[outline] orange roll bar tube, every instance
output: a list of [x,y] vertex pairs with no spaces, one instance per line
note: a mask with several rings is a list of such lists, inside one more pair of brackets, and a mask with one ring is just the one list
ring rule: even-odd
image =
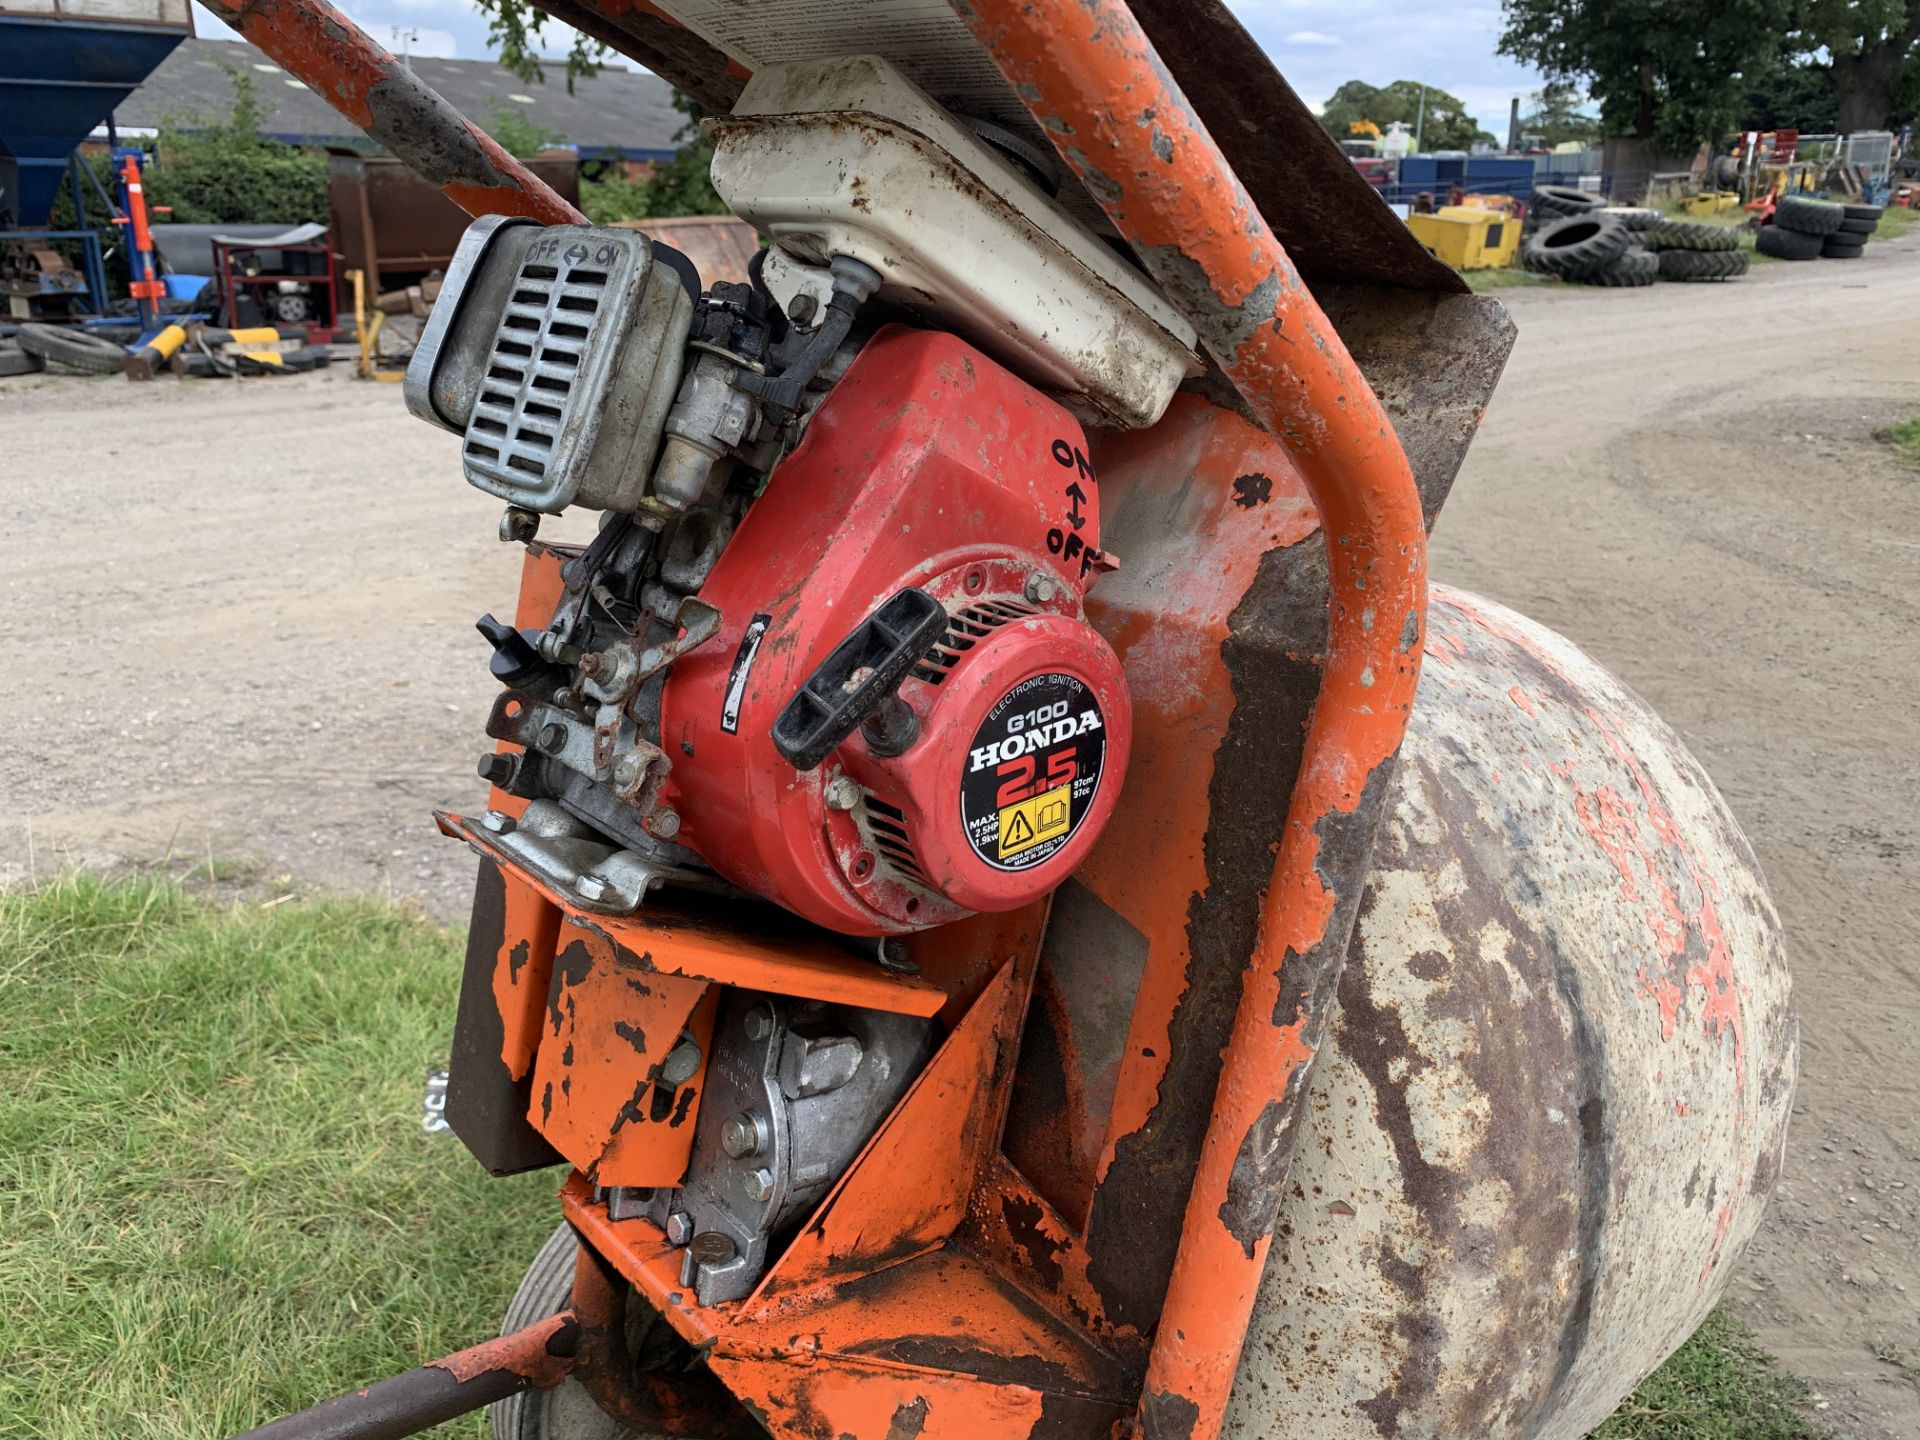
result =
[[503,214],[528,217],[547,224],[586,223],[581,213],[325,0],[205,0],[207,8],[473,216]]
[[1220,1432],[1268,1250],[1314,1057],[1322,1044],[1381,805],[1416,692],[1426,602],[1425,527],[1411,470],[1377,397],[1121,0],[952,0],[997,66],[1264,426],[1287,445],[1318,507],[1330,568],[1330,630],[1324,673],[1229,1042],[1135,1421],[1145,1440],[1211,1440]]

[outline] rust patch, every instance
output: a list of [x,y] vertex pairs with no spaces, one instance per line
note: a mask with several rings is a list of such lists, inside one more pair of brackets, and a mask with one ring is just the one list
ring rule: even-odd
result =
[[1272,497],[1273,483],[1271,477],[1258,473],[1250,473],[1236,478],[1233,482],[1233,502],[1242,509],[1249,509],[1268,503]]
[[1192,1440],[1200,1417],[1199,1407],[1193,1400],[1183,1395],[1161,1392],[1147,1392],[1140,1398],[1139,1415],[1141,1440]]
[[929,1406],[926,1397],[922,1396],[909,1403],[900,1405],[893,1414],[884,1440],[917,1440],[925,1428]]
[[1318,658],[1326,632],[1327,569],[1324,547],[1317,532],[1303,541],[1265,553],[1254,582],[1230,616],[1221,658],[1231,677],[1235,705],[1214,761],[1204,848],[1208,886],[1189,901],[1187,986],[1172,1015],[1165,1075],[1147,1125],[1119,1140],[1088,1217],[1089,1276],[1112,1322],[1148,1332],[1157,1320],[1179,1242],[1184,1203],[1200,1153],[1246,963],[1256,942],[1260,910],[1286,817],[1274,798],[1289,794],[1299,767],[1307,722],[1320,682]]

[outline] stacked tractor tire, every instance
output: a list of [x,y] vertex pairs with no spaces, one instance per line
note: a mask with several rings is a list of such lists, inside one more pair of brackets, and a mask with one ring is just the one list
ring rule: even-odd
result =
[[1565,187],[1540,187],[1531,198],[1531,215],[1540,222],[1524,244],[1522,256],[1526,268],[1573,282],[1615,288],[1641,287],[1659,280],[1694,282],[1732,279],[1747,272],[1748,256],[1739,249],[1739,233],[1735,228],[1673,220],[1652,209],[1606,207],[1599,197]]
[[1883,207],[1832,202],[1801,196],[1784,196],[1778,201],[1771,224],[1761,229],[1756,238],[1757,252],[1782,260],[1845,259],[1858,258],[1880,219]]

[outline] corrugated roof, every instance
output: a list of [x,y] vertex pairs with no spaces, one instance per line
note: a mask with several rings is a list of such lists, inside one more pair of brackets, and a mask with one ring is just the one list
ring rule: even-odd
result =
[[[412,70],[466,115],[484,124],[495,105],[521,111],[530,122],[557,133],[588,157],[616,153],[635,159],[664,159],[672,156],[684,117],[672,108],[672,88],[652,74],[609,68],[578,82],[569,96],[560,65],[549,65],[547,81],[527,83],[492,62],[413,57]],[[117,125],[153,128],[166,117],[221,116],[230,108],[231,90],[221,65],[248,71],[254,77],[256,94],[270,115],[264,127],[267,134],[301,143],[367,143],[354,126],[249,43],[192,39],[183,42],[114,113]]]

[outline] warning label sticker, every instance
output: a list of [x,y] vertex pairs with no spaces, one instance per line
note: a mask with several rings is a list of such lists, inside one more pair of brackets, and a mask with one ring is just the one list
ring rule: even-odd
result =
[[999,870],[1020,871],[1041,863],[1063,848],[1092,806],[1103,770],[1106,737],[1104,717],[1090,687],[1071,675],[1055,673],[1029,677],[1004,696],[983,720],[970,746],[962,779],[961,812],[970,846],[982,861]]

